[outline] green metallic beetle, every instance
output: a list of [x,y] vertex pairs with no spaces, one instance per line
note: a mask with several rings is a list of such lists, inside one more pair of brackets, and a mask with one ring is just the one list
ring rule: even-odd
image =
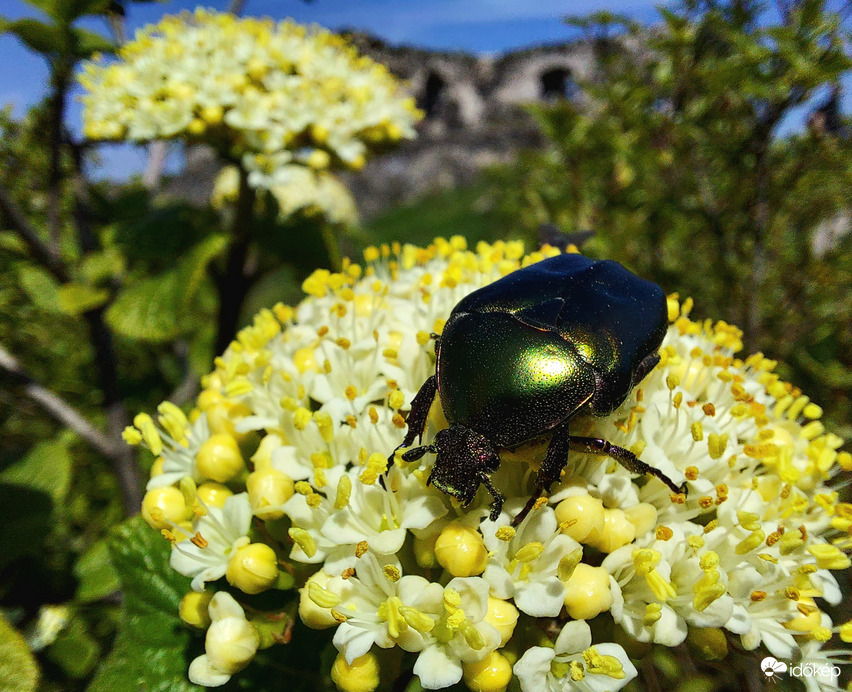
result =
[[660,286],[636,276],[614,261],[594,261],[577,254],[561,254],[514,272],[468,295],[455,306],[436,345],[437,373],[427,379],[412,402],[406,436],[398,450],[421,440],[433,399],[437,390],[449,427],[437,433],[433,444],[409,449],[402,454],[403,461],[414,461],[431,452],[437,456],[428,481],[468,505],[482,483],[493,496],[490,518],[496,520],[504,499],[489,477],[500,465],[499,448],[514,448],[545,434],[553,435],[537,476],[536,491],[514,522],[519,523],[540,496],[559,478],[571,450],[612,457],[633,473],[656,475],[675,493],[686,493],[686,484],[678,486],[663,473],[638,459],[634,454],[603,439],[572,436],[568,422],[581,411],[604,417],[621,405],[631,391],[659,362],[658,352],[668,325],[666,298]]

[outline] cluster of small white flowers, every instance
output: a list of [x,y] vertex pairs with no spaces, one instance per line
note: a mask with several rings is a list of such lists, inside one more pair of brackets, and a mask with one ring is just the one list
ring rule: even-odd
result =
[[146,141],[179,137],[212,145],[229,160],[242,160],[254,187],[286,185],[295,165],[321,170],[338,163],[354,168],[362,166],[370,147],[415,136],[413,125],[422,115],[386,67],[360,55],[346,40],[317,26],[306,27],[290,21],[236,17],[199,8],[143,28],[119,50],[117,62],[107,62],[101,58],[85,64],[79,80],[86,92],[82,97],[85,134],[92,139]]
[[[325,171],[318,171],[302,165],[286,165],[276,172],[275,180],[265,187],[275,200],[278,216],[282,221],[298,213],[308,216],[321,215],[331,224],[353,225],[357,222],[358,214],[354,200],[348,189],[333,175]],[[229,203],[235,203],[238,197],[239,183],[239,172],[235,166],[224,167],[216,179],[210,203],[216,208],[221,208]]]
[[[519,243],[480,244],[474,253],[458,237],[421,249],[409,245],[368,249],[366,270],[348,262],[340,273],[317,271],[303,285],[309,297],[295,309],[280,305],[260,313],[216,363],[188,423],[168,406],[161,408],[162,435],[150,418],[140,416],[126,438],[147,444],[164,459],[155,471],[186,469],[179,487],[152,482],[146,518],[173,540],[173,567],[194,578],[194,588],[222,576],[248,594],[276,586],[277,569],[264,571],[246,559],[250,551],[318,567],[301,589],[299,615],[310,628],[334,628],[333,643],[341,653],[331,674],[341,689],[373,689],[380,680],[373,647],[417,653],[414,671],[425,689],[443,688],[462,680],[473,690],[502,691],[515,673],[523,690],[619,690],[638,673],[620,644],[593,641],[587,620],[607,623],[595,632],[619,628],[631,639],[673,647],[687,640],[714,658],[725,658],[731,635],[747,650],[763,645],[778,658],[793,660],[805,649],[816,659],[834,631],[819,602],[837,603],[841,595],[831,570],[846,569],[852,511],[827,484],[840,468],[852,468],[850,454],[837,451],[843,441],[823,429],[819,408],[773,373],[774,363],[761,355],[738,360],[739,332],[728,324],[690,321],[690,302],[669,298],[670,328],[661,350],[661,362],[611,416],[573,418],[576,434],[602,437],[633,452],[677,482],[687,481],[688,494],[674,496],[658,478],[634,476],[615,462],[573,452],[562,479],[516,527],[511,523],[531,494],[547,440],[505,453],[491,481],[507,497],[499,518],[488,520],[490,497],[484,490],[465,508],[428,484],[430,455],[413,464],[387,457],[404,437],[406,408],[434,367],[433,331],[439,333],[458,299],[512,271],[559,252],[551,247],[524,257]],[[249,542],[248,507],[267,528],[259,542]],[[424,441],[447,423],[436,404]],[[253,472],[245,479],[241,451],[251,455]]]

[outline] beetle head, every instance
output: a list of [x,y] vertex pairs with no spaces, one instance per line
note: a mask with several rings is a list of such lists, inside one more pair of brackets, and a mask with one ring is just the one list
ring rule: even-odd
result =
[[496,449],[486,437],[461,425],[454,425],[437,433],[434,444],[437,456],[428,481],[442,491],[456,498],[465,506],[472,502],[484,476],[496,470],[500,462]]

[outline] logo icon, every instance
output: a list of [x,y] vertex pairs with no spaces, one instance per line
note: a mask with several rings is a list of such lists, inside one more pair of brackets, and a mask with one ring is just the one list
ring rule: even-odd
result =
[[761,662],[761,669],[766,677],[771,679],[776,678],[780,675],[787,672],[788,668],[787,664],[776,659],[772,656],[764,658]]

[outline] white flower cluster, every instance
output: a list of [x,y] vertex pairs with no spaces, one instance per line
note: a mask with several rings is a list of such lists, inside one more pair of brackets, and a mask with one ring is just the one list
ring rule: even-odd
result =
[[[852,511],[827,484],[840,468],[852,468],[841,439],[824,430],[819,407],[773,373],[774,363],[760,354],[738,360],[739,331],[729,325],[691,322],[689,301],[668,300],[671,326],[661,349],[661,362],[611,416],[574,418],[576,434],[602,437],[630,450],[689,490],[676,496],[656,477],[635,477],[613,461],[573,452],[561,482],[515,527],[511,522],[528,500],[547,441],[505,453],[492,482],[507,498],[497,521],[488,520],[490,496],[483,490],[467,508],[427,484],[432,457],[406,464],[398,455],[388,469],[387,456],[404,438],[406,408],[435,366],[432,340],[460,298],[510,272],[558,252],[550,247],[525,257],[517,243],[480,244],[473,253],[459,237],[423,249],[406,245],[367,250],[367,269],[347,263],[341,273],[315,272],[303,285],[309,296],[296,310],[281,305],[260,314],[219,359],[188,422],[166,404],[160,411],[161,430],[144,414],[126,434],[130,443],[143,441],[162,458],[149,487],[146,518],[172,539],[174,569],[193,577],[195,589],[220,577],[249,594],[275,587],[279,560],[317,566],[301,590],[299,615],[310,628],[334,628],[333,641],[340,653],[331,674],[341,690],[374,688],[380,683],[374,648],[417,653],[414,671],[425,689],[443,688],[462,680],[473,690],[500,692],[515,674],[523,691],[618,690],[638,674],[616,637],[674,647],[686,640],[711,658],[724,659],[732,636],[749,651],[762,645],[780,659],[795,660],[805,649],[814,661],[834,632],[820,602],[837,603],[841,594],[831,570],[846,569]],[[447,423],[434,405],[424,442]],[[249,510],[266,531],[250,532]],[[252,471],[246,479],[242,456],[251,456]]]
[[86,63],[79,80],[84,88],[84,131],[92,139],[143,141],[181,137],[215,146],[228,160],[240,160],[252,174],[252,185],[259,188],[285,183],[288,163],[322,170],[337,162],[356,169],[361,166],[370,147],[415,136],[413,126],[421,114],[386,67],[358,54],[344,39],[316,26],[306,27],[290,21],[274,22],[268,19],[238,18],[229,14],[201,9],[166,18],[143,29],[119,50],[119,61],[108,63],[101,59]]
[[[275,200],[279,219],[284,220],[298,213],[309,215],[322,215],[330,224],[353,225],[357,222],[358,214],[354,200],[346,187],[333,175],[325,171],[317,171],[306,166],[289,164],[276,172],[275,180],[267,190]],[[228,166],[221,171],[215,181],[211,201],[215,208],[221,208],[229,203],[235,203],[238,197],[239,183],[239,170],[234,166]]]

